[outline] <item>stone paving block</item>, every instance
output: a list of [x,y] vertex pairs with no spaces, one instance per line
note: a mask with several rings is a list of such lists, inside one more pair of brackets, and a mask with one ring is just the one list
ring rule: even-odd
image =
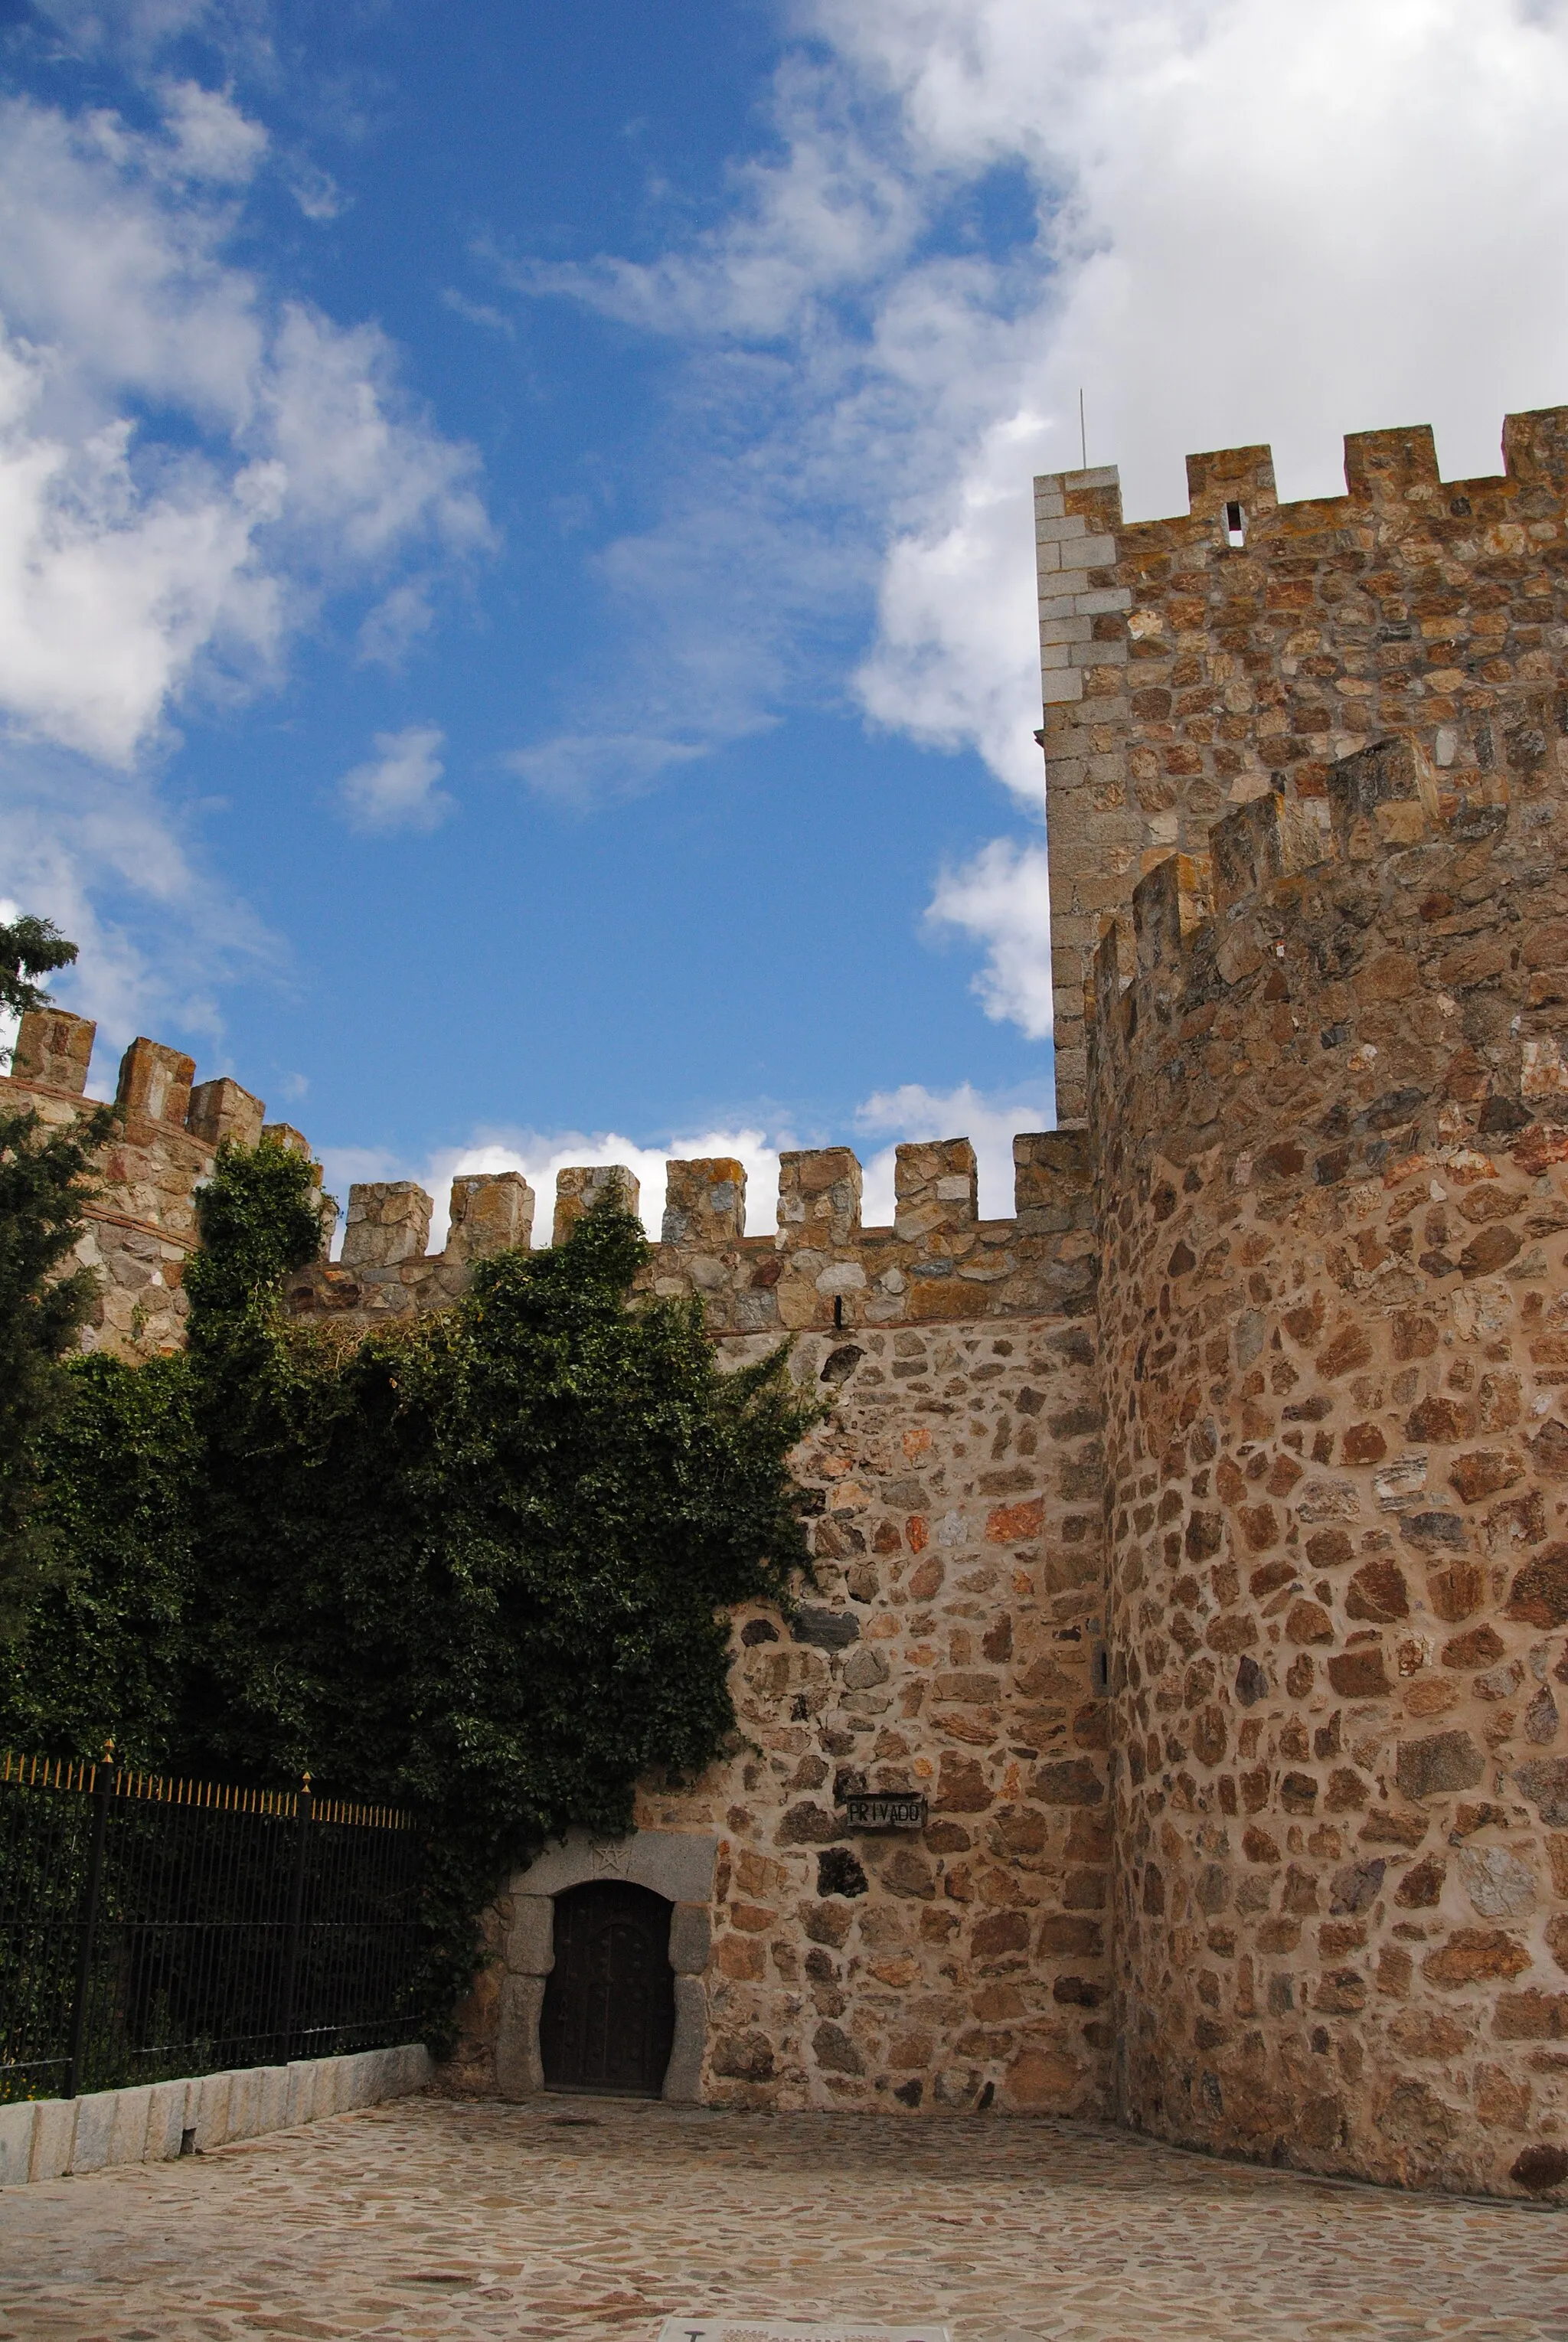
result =
[[192,2085],[188,2125],[195,2128],[196,2152],[207,2155],[222,2146],[227,2140],[231,2092],[235,2077],[232,2072],[225,2071],[204,2077]]
[[197,2151],[206,2155],[227,2144],[251,2139],[291,2126],[375,2105],[424,2086],[430,2077],[429,2056],[421,2044],[281,2067],[234,2069],[196,2078],[94,2094],[74,2101],[45,2101],[0,2108],[0,2187],[114,2167],[124,2164],[177,2160],[187,2127],[195,2131]]
[[699,1975],[707,1967],[712,1953],[712,1924],[707,1904],[677,1902],[672,1910],[669,1956],[672,1967],[679,1974]]
[[664,2098],[671,2104],[700,2103],[707,2017],[707,1992],[701,1976],[682,1974],[674,1977],[675,2031],[664,2086]]
[[517,1892],[512,1896],[512,1915],[505,1955],[507,1967],[516,1974],[547,1975],[554,1967],[554,1900],[549,1895]]
[[288,2069],[286,2066],[275,2065],[262,2068],[262,2109],[258,2129],[263,2135],[285,2127],[288,2098]]
[[378,2105],[396,2094],[396,2079],[399,2070],[396,2048],[383,2048],[365,2053],[363,2061],[362,2097],[360,2103],[368,2106]]
[[[1087,534],[1087,524],[1080,515],[1064,515],[1059,518],[1043,513],[1037,524],[1036,535],[1037,543],[1060,543],[1068,539],[1084,540]],[[1074,555],[1078,554],[1079,548],[1076,543],[1073,548]]]
[[73,2173],[93,2172],[109,2165],[115,2124],[117,2092],[106,2091],[81,2096],[75,2102],[75,2124],[69,2168]]
[[33,2143],[30,2178],[35,2181],[56,2179],[70,2169],[79,2100],[47,2100],[37,2103]]
[[140,2333],[164,2342],[255,2342],[258,2334],[338,2342],[369,2336],[453,2342],[652,2342],[671,2316],[852,2328],[947,2325],[962,2342],[1555,2342],[1562,2332],[1563,2222],[1516,2205],[1466,2202],[1350,2186],[1185,2154],[1094,2127],[994,2116],[914,2124],[877,2115],[746,2115],[634,2101],[545,2096],[524,2107],[419,2098],[195,2159],[83,2176],[63,2187],[15,2188],[0,2196],[0,2319],[14,2342],[69,2342]]
[[227,2126],[227,2140],[238,2140],[254,2137],[260,2128],[263,2094],[262,2068],[235,2069],[231,2074]]
[[183,2080],[162,2083],[151,2087],[144,2153],[146,2161],[174,2160],[180,2156],[192,2085]]
[[294,2061],[287,2067],[287,2092],[285,2127],[292,2129],[311,2120],[314,2113],[316,2069],[315,2061]]
[[121,2089],[114,2093],[115,2104],[107,2159],[111,2167],[145,2160],[152,2093],[150,2085]]
[[30,2175],[35,2118],[35,2102],[0,2105],[0,2187],[13,2187],[26,2184]]
[[[494,2058],[494,2085],[500,2096],[509,2100],[522,2100],[544,2089],[544,2075],[539,2046],[539,2024],[546,1979],[534,1974],[506,1976],[501,1987],[498,2032]],[[387,2095],[401,2095],[404,2089],[402,2059]]]

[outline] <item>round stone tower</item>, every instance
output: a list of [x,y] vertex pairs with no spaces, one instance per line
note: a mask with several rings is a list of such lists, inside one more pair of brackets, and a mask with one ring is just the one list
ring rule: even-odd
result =
[[1124,986],[1114,932],[1099,947],[1088,1020],[1091,1129],[1097,1168],[1114,1772],[1116,2082],[1125,2118],[1169,2138],[1387,2180],[1543,2191],[1568,2176],[1568,882],[1553,847],[1548,798],[1477,783],[1463,795],[1409,743],[1384,742],[1333,767],[1324,824],[1271,792],[1219,824],[1203,861],[1173,856],[1135,891],[1136,975]]

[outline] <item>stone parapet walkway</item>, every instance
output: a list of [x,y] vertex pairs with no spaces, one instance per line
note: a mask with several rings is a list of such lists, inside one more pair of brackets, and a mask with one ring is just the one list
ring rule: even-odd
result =
[[989,2117],[917,2124],[871,2117],[749,2115],[622,2101],[547,2098],[515,2107],[423,2098],[351,2114],[170,2164],[138,2166],[0,2193],[0,2342],[232,2342],[261,2337],[445,2342],[445,2337],[653,2337],[665,2315],[703,2312],[817,2319],[949,2322],[960,2342],[1303,2342],[1363,2337],[1398,2342],[1568,2342],[1568,2222],[1557,2211],[1386,2193],[1207,2161],[1090,2127]]

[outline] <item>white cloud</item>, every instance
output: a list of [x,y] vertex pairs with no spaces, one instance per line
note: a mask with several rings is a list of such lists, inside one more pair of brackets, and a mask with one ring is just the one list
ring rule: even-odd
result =
[[288,518],[325,568],[346,574],[375,568],[402,545],[434,539],[449,552],[469,552],[489,542],[489,525],[471,480],[476,465],[472,450],[442,438],[421,415],[398,412],[394,350],[377,327],[342,328],[301,302],[285,305],[272,345],[272,363],[258,385],[262,444],[285,472]]
[[705,753],[706,743],[684,742],[653,734],[572,732],[504,756],[504,765],[545,795],[569,802],[581,802],[601,794],[631,794],[642,789],[665,771]]
[[222,248],[235,223],[234,206],[224,194],[172,180],[168,167],[176,149],[164,139],[132,133],[112,114],[69,115],[25,97],[0,105],[0,310],[13,336],[25,337],[40,365],[47,395],[41,424],[71,445],[138,405],[168,405],[221,441],[248,425],[266,365],[267,320],[260,287],[249,272],[224,264]]
[[348,206],[348,199],[330,174],[305,161],[295,160],[287,171],[290,190],[302,214],[313,222],[325,223],[336,218]]
[[856,293],[901,266],[923,225],[925,198],[897,158],[864,135],[854,112],[856,91],[842,72],[810,62],[798,51],[785,56],[775,77],[772,99],[778,149],[732,167],[732,208],[725,223],[648,265],[605,255],[584,266],[524,260],[501,263],[504,277],[524,294],[566,294],[622,322],[657,331],[745,343],[774,343],[824,323],[824,304],[838,293]]
[[[258,279],[223,257],[235,218],[228,200],[167,180],[168,143],[131,134],[111,115],[76,119],[23,99],[0,107],[0,318],[8,335],[0,411],[18,517],[7,515],[6,541],[43,565],[45,592],[24,658],[34,668],[45,634],[55,658],[93,643],[95,691],[118,712],[95,716],[84,746],[123,760],[204,656],[219,656],[235,636],[271,657],[285,627],[305,620],[322,592],[380,572],[414,544],[461,555],[488,539],[471,450],[444,439],[401,394],[393,348],[374,326],[340,326],[301,301],[275,302]],[[183,154],[197,119],[209,154],[235,151],[246,127],[225,97],[198,115],[190,85],[179,85],[175,150]],[[13,712],[57,737],[48,707],[6,701]],[[178,420],[166,439],[144,419],[146,407],[170,407]],[[77,597],[50,618],[50,586]]]
[[411,726],[399,732],[375,736],[375,758],[351,770],[339,783],[339,796],[350,826],[361,831],[385,833],[401,830],[428,832],[437,827],[453,809],[454,800],[438,786],[445,768],[439,754],[444,744],[444,733],[436,726]]
[[934,926],[954,926],[985,946],[988,960],[971,984],[990,1018],[1014,1022],[1030,1039],[1049,1039],[1052,1030],[1052,986],[1049,934],[1049,877],[1044,846],[999,838],[989,843],[970,862],[942,873],[926,917]]
[[1044,457],[1044,426],[1041,415],[1027,407],[986,426],[934,525],[919,521],[902,526],[886,550],[879,590],[877,639],[854,678],[863,706],[876,723],[940,749],[973,747],[1027,806],[1039,806],[1044,774],[1032,729],[1040,696],[1031,503],[1024,493]]
[[[603,572],[621,607],[613,715],[630,736],[712,744],[736,736],[792,698],[833,698],[846,677],[871,721],[941,749],[975,749],[1029,815],[1041,807],[1029,477],[1078,464],[1078,387],[1086,391],[1090,461],[1121,463],[1128,516],[1183,510],[1186,451],[1269,439],[1287,496],[1334,491],[1343,431],[1430,419],[1450,475],[1496,469],[1503,413],[1568,399],[1568,305],[1554,295],[1568,228],[1568,5],[1553,0],[796,0],[764,151],[738,163],[720,224],[643,265],[608,256],[585,268],[511,264],[510,282],[668,335],[688,354],[672,415],[666,510],[649,530],[610,549]],[[1033,976],[997,958],[984,997],[1039,1030]],[[584,689],[579,761],[591,776],[607,697],[599,677]],[[995,848],[997,874],[1034,870],[1033,846]]]
[[1185,509],[1182,456],[1190,449],[1271,440],[1287,495],[1339,488],[1339,440],[1344,430],[1431,419],[1451,473],[1494,470],[1503,410],[1568,398],[1568,312],[1529,289],[1556,270],[1568,219],[1568,16],[1555,0],[1412,0],[1370,12],[1356,0],[1149,0],[1118,10],[1058,0],[815,0],[807,15],[866,95],[893,104],[912,172],[924,180],[1010,167],[1024,174],[1040,210],[1035,283],[989,344],[991,418],[954,442],[929,511],[897,528],[883,578],[878,641],[860,681],[870,711],[925,738],[969,740],[1026,800],[1039,785],[1026,735],[1039,693],[1015,617],[1028,595],[1028,473],[1077,464],[1077,385],[1086,388],[1092,462],[1119,461],[1129,515]]
[[401,670],[414,644],[429,631],[434,617],[428,578],[414,578],[394,586],[365,616],[356,637],[356,657],[361,664],[378,665],[394,673]]
[[[323,1147],[326,1186],[345,1210],[351,1184],[413,1177],[432,1196],[431,1249],[445,1245],[451,1181],[460,1175],[516,1171],[525,1176],[535,1196],[534,1245],[550,1243],[557,1172],[573,1166],[620,1164],[640,1182],[639,1212],[645,1229],[657,1240],[664,1214],[667,1160],[737,1157],[747,1171],[747,1234],[771,1236],[776,1228],[779,1154],[803,1143],[791,1131],[740,1123],[675,1136],[661,1147],[648,1147],[618,1132],[485,1130],[465,1146],[439,1148],[417,1164],[382,1149]],[[1016,1132],[1050,1126],[1044,1087],[988,1094],[965,1084],[944,1093],[914,1083],[870,1096],[854,1116],[856,1129],[881,1144],[864,1161],[864,1221],[867,1226],[889,1226],[894,1218],[895,1147],[902,1141],[967,1136],[975,1146],[982,1216],[1008,1218],[1014,1212],[1012,1138]]]
[[[267,138],[226,94],[183,81],[149,85],[164,111],[161,128],[142,134],[108,112],[65,113],[22,97],[0,104],[0,816],[44,896],[29,897],[84,944],[81,978],[117,1026],[157,1008],[198,1025],[215,1019],[216,986],[236,966],[275,957],[255,919],[217,886],[155,790],[155,766],[181,706],[233,700],[276,678],[290,642],[331,594],[373,588],[382,598],[363,641],[383,657],[419,631],[434,564],[460,560],[489,540],[471,451],[443,437],[400,388],[394,351],[375,326],[342,326],[229,257],[246,182],[266,156]],[[35,782],[46,766],[55,794],[52,843],[39,828]],[[137,921],[177,902],[179,943]],[[441,801],[412,784],[404,810],[427,821]],[[122,933],[96,907],[117,896]],[[414,587],[402,575],[411,556],[421,564]]]
[[772,1233],[776,1220],[778,1148],[790,1143],[787,1135],[772,1138],[755,1126],[714,1128],[673,1138],[663,1147],[648,1148],[613,1130],[600,1132],[502,1130],[481,1132],[466,1146],[439,1148],[415,1167],[384,1151],[329,1146],[321,1150],[327,1186],[346,1211],[348,1187],[355,1182],[414,1177],[434,1199],[430,1247],[437,1251],[445,1245],[451,1180],[461,1175],[517,1171],[527,1180],[535,1196],[534,1243],[536,1247],[551,1242],[557,1172],[569,1166],[616,1164],[628,1169],[639,1184],[638,1209],[644,1226],[656,1241],[662,1226],[668,1161],[730,1156],[743,1161],[748,1176],[747,1229],[750,1234]]
[[497,332],[509,340],[516,340],[516,327],[514,319],[492,305],[475,302],[455,288],[446,287],[441,295],[442,304],[469,323]]
[[865,1225],[890,1225],[894,1218],[896,1144],[967,1136],[974,1146],[980,1215],[984,1217],[1012,1217],[1014,1209],[1012,1142],[1015,1134],[1054,1127],[1054,1109],[1047,1102],[1047,1085],[990,1095],[966,1083],[942,1093],[915,1083],[872,1095],[856,1113],[856,1126],[866,1135],[888,1136],[892,1141],[868,1158],[864,1166],[863,1216]]
[[268,147],[265,128],[241,114],[227,93],[205,89],[196,82],[187,80],[165,85],[162,93],[166,129],[174,145],[174,167],[185,176],[235,185],[245,184],[255,173]]
[[0,710],[27,733],[123,766],[154,728],[174,687],[203,650],[270,657],[281,630],[280,586],[254,560],[254,532],[278,511],[281,484],[269,466],[243,466],[221,485],[203,461],[171,462],[140,489],[133,469],[130,424],[110,421],[71,445],[40,428],[46,368],[0,344]]
[[221,12],[212,0],[112,0],[105,6],[97,0],[33,0],[38,14],[55,26],[60,35],[86,55],[105,49],[123,49],[135,57],[148,57],[168,43],[204,25]]
[[275,35],[280,14],[278,0],[31,0],[31,16],[49,26],[52,48],[99,66],[117,67],[144,87],[155,90],[171,51],[184,63],[199,55],[210,65],[209,78],[226,79],[233,75],[275,85],[281,68]]

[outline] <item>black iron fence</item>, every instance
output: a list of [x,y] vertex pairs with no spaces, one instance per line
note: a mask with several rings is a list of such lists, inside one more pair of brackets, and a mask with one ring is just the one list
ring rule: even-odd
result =
[[238,2067],[388,2047],[419,2038],[421,1836],[403,1813],[290,1794],[161,1779],[115,1767],[0,1756],[0,2101],[62,2096]]

